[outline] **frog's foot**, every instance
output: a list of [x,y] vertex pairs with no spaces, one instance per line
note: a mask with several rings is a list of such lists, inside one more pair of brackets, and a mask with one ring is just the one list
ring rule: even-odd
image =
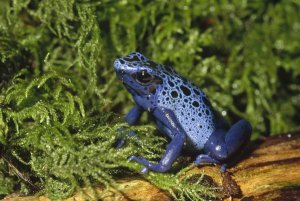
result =
[[149,170],[151,170],[157,172],[166,172],[170,167],[167,165],[159,164],[161,163],[155,164],[150,162],[146,159],[142,157],[138,157],[133,155],[134,156],[129,157],[128,161],[134,161],[141,164],[145,166],[145,167],[142,168],[141,171],[142,174],[147,174]]
[[[197,156],[196,160],[194,162],[195,165],[199,165],[209,163],[217,164],[221,164],[221,162],[215,159],[214,159],[208,155],[204,154],[200,154],[202,155]],[[225,172],[227,167],[227,164],[225,163],[221,165],[220,170],[221,172]]]
[[[122,148],[125,144],[125,137],[121,136],[119,137],[117,137],[115,142],[114,145],[115,148],[118,149]],[[137,134],[133,131],[130,131],[127,135],[130,137],[135,137],[136,135]],[[120,128],[119,130],[122,134],[123,131],[124,133],[123,128]]]
[[[126,122],[130,125],[133,125],[137,123],[140,118],[140,117],[144,111],[141,106],[135,105],[128,113],[124,118]],[[118,149],[124,146],[125,142],[125,140],[123,136],[119,136],[121,137],[117,137],[115,144],[115,147]],[[136,136],[136,133],[132,131],[128,133],[128,136],[133,137],[131,136]],[[124,128],[119,128],[118,130],[121,134],[124,133]]]
[[212,158],[208,155],[204,154],[200,154],[202,155],[197,156],[196,160],[193,162],[197,165],[198,165],[206,163],[212,163],[219,164],[221,163],[217,160]]

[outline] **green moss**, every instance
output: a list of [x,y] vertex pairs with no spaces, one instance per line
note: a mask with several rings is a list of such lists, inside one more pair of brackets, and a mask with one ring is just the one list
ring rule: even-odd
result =
[[[120,118],[132,105],[131,97],[116,79],[112,66],[114,59],[136,50],[142,52],[155,61],[175,66],[176,70],[199,85],[208,95],[212,103],[229,121],[233,122],[240,118],[246,118],[252,123],[255,137],[269,133],[275,134],[299,129],[300,49],[299,1],[211,1],[207,2],[187,1],[124,1],[14,0],[2,0],[0,10],[0,149],[1,153],[0,168],[0,195],[4,196],[16,190],[25,193],[42,192],[55,199],[67,197],[82,186],[97,184],[114,186],[114,179],[120,175],[128,175],[139,170],[141,166],[127,161],[128,156],[138,153],[152,160],[159,159],[165,148],[165,139],[155,135],[155,128],[147,120],[147,125],[131,127],[123,123]],[[201,180],[193,184],[180,180],[181,173],[152,173],[146,178],[178,199],[199,199],[208,196],[213,198],[213,189],[203,186]],[[116,150],[114,146],[116,138],[121,135],[125,136],[127,144],[124,148]],[[136,130],[140,139],[126,137],[126,132],[120,133],[120,126],[127,130]]]

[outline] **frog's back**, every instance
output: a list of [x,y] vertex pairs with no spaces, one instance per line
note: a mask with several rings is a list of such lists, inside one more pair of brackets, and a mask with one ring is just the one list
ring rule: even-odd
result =
[[196,86],[190,82],[183,78],[173,71],[170,73],[171,68],[166,71],[162,70],[161,76],[164,80],[160,92],[157,97],[157,106],[162,107],[169,109],[173,111],[178,120],[180,124],[187,134],[188,142],[192,144],[197,150],[201,150],[211,134],[215,131],[215,124],[214,115],[211,106],[204,93]]

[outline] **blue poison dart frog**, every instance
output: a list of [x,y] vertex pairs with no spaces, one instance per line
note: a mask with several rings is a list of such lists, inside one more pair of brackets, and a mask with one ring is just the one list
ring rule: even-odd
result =
[[116,59],[114,63],[114,68],[118,78],[122,81],[126,88],[132,95],[136,105],[128,113],[125,118],[126,122],[131,125],[136,124],[143,112],[147,111],[152,115],[157,126],[160,131],[171,139],[161,160],[157,163],[152,163],[142,157],[134,156],[129,157],[131,161],[135,161],[146,166],[140,171],[146,174],[148,170],[159,172],[164,172],[170,169],[172,165],[179,155],[184,147],[198,154],[194,163],[197,165],[205,163],[210,163],[221,164],[221,171],[225,171],[227,162],[244,149],[249,140],[251,133],[251,125],[245,120],[241,120],[229,127],[223,118],[215,112],[207,97],[199,88],[189,81],[177,74],[174,69],[154,62],[137,52],[134,52],[124,57]]

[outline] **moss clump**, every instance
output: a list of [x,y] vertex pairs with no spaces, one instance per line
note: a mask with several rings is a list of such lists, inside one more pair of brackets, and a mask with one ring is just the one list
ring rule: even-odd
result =
[[[129,127],[119,119],[131,106],[130,96],[112,74],[112,63],[115,58],[137,50],[158,62],[174,65],[179,72],[199,85],[208,95],[214,107],[233,122],[242,117],[249,119],[254,128],[254,137],[267,133],[277,133],[299,129],[299,86],[300,44],[294,41],[300,41],[299,11],[300,5],[295,1],[228,2],[212,1],[208,2],[184,1],[154,2],[150,1],[90,1],[48,0],[39,1],[31,0],[2,0],[0,10],[0,149],[1,153],[0,166],[0,195],[4,196],[15,191],[30,193],[39,191],[57,199],[70,196],[79,186],[98,184],[114,186],[114,179],[116,175],[138,171],[141,166],[127,162],[127,156],[138,152],[152,160],[158,159],[164,150],[165,140],[153,134],[154,126],[143,126]],[[193,185],[179,179],[180,174],[167,173],[163,174],[151,173],[147,178],[179,199],[194,199],[207,196],[213,196],[212,190],[202,185],[200,180]],[[114,149],[115,140],[120,134],[120,126],[127,130],[136,130],[140,139],[126,137],[127,146],[122,149]]]

